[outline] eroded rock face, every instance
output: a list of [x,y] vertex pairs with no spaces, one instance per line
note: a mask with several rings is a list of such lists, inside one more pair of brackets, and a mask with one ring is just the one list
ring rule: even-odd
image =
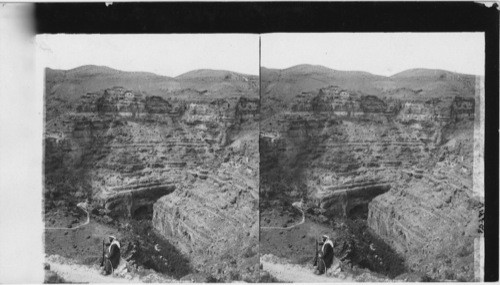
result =
[[[189,174],[181,189],[160,199],[154,205],[153,225],[159,232],[170,240],[174,240],[176,245],[186,254],[193,257],[194,262],[200,266],[205,266],[209,271],[214,272],[221,279],[229,268],[239,268],[239,270],[257,273],[255,266],[258,262],[258,205],[258,174],[257,129],[253,133],[247,138],[239,139],[226,148],[227,152],[224,161],[216,168],[209,169],[199,168]],[[216,268],[211,261],[219,259],[227,260],[227,266]]]
[[412,268],[422,270],[429,276],[439,280],[448,279],[473,280],[474,246],[474,239],[478,236],[479,222],[479,211],[484,206],[479,197],[475,197],[472,192],[472,156],[468,154],[472,151],[472,128],[461,129],[462,134],[440,148],[439,153],[439,161],[434,164],[432,168],[424,170],[402,171],[392,190],[375,198],[369,205],[368,224],[376,233],[387,241],[399,252],[406,257],[408,265]]
[[475,106],[473,88],[474,77],[443,72],[444,77],[434,78],[433,71],[415,70],[388,78],[331,70],[314,66],[300,66],[284,70],[263,70],[262,115],[260,144],[261,160],[261,211],[272,207],[274,200],[290,203],[305,198],[311,213],[321,213],[320,218],[335,221],[344,218],[365,220],[370,229],[391,246],[407,261],[409,268],[440,280],[448,279],[473,280],[473,236],[478,227],[477,217],[482,204],[472,193],[473,125]]
[[351,211],[359,206],[366,206],[377,196],[386,192],[391,188],[391,184],[387,182],[376,180],[374,181],[367,180],[356,183],[345,184],[341,186],[332,186],[326,187],[324,192],[317,196],[321,195],[319,199],[320,208],[327,209],[336,216],[351,216]]
[[[100,93],[92,93],[82,96],[76,112],[66,114],[51,123],[48,128],[50,133],[47,137],[47,166],[55,168],[82,165],[92,178],[90,182],[94,198],[102,201],[103,205],[117,215],[126,214],[131,217],[137,208],[153,203],[159,198],[175,190],[177,182],[183,178],[183,169],[202,164],[206,161],[213,159],[218,151],[231,141],[232,137],[230,130],[239,129],[242,123],[253,121],[258,111],[258,100],[239,97],[199,101],[170,101],[157,96],[142,96],[120,87],[115,87]],[[93,168],[85,168],[89,164],[93,164]]]
[[[212,71],[205,71],[201,79],[196,73],[188,78],[164,79],[155,86],[148,74],[135,77],[130,74],[112,71],[113,82],[122,81],[128,87],[109,87],[97,91],[91,86],[103,86],[99,76],[80,75],[65,71],[53,71],[58,76],[48,73],[47,100],[48,112],[45,137],[45,193],[47,208],[54,200],[79,201],[89,197],[94,207],[103,207],[96,212],[106,212],[108,220],[126,223],[131,219],[150,220],[158,233],[189,257],[194,268],[223,280],[236,279],[252,280],[258,269],[258,137],[259,99],[255,76],[245,76],[230,72],[224,73],[222,77]],[[66,96],[63,91],[76,82],[80,85],[75,91],[85,87],[86,94]],[[137,86],[146,86],[146,91],[136,90]],[[236,277],[236,272],[247,272]],[[135,87],[131,82],[140,82]]]
[[[296,200],[305,194],[312,203],[322,208],[332,210],[331,214],[347,216],[352,208],[362,204],[366,205],[375,197],[389,190],[400,166],[410,167],[422,160],[428,159],[430,155],[425,149],[433,146],[440,131],[428,127],[409,127],[396,122],[398,113],[390,116],[383,113],[378,117],[364,115],[358,118],[348,118],[335,116],[332,110],[318,113],[310,113],[295,112],[276,115],[279,128],[261,135],[261,172],[265,173],[261,187],[266,191],[272,191],[270,185],[276,181],[277,173],[292,173],[291,177],[287,178],[304,185],[301,191],[289,192]],[[422,140],[430,142],[427,146]],[[274,176],[266,175],[271,172]]]

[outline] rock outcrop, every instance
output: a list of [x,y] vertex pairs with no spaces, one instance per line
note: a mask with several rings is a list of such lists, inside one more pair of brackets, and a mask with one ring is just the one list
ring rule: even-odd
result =
[[429,169],[401,170],[398,181],[388,193],[376,197],[369,205],[368,224],[376,233],[387,241],[399,252],[407,258],[409,267],[423,271],[429,276],[435,279],[449,279],[474,280],[474,239],[478,237],[480,220],[479,214],[484,205],[480,198],[474,196],[472,189],[472,155],[472,134],[473,130],[469,127],[462,131],[462,135],[441,147],[438,161]]
[[[218,168],[206,169],[198,169],[189,173],[186,181],[182,186],[181,191],[177,191],[160,199],[154,205],[153,225],[159,232],[177,245],[183,253],[193,257],[194,262],[199,266],[205,266],[213,272],[218,272],[217,276],[222,278],[224,272],[233,267],[245,271],[257,273],[254,262],[258,262],[258,200],[258,172],[257,129],[249,138],[238,140],[227,147],[228,153]],[[227,261],[227,266],[218,268],[209,261],[223,259]]]

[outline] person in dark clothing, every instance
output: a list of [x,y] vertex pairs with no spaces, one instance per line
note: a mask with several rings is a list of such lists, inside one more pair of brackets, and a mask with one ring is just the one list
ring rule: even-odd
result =
[[333,247],[333,243],[331,239],[326,235],[322,235],[322,241],[319,243],[322,247],[320,252],[319,252],[316,264],[316,270],[313,272],[318,275],[320,274],[324,274],[328,268],[332,265],[333,261],[334,254]]
[[118,267],[120,260],[121,255],[120,250],[120,244],[118,240],[113,236],[109,236],[109,246],[106,254],[104,254],[103,261],[101,262],[101,266],[103,266],[103,274],[106,275],[110,274]]

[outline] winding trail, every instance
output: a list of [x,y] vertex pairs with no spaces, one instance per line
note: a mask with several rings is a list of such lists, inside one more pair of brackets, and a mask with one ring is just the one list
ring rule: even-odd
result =
[[138,283],[143,282],[136,276],[130,276],[129,279],[114,275],[109,275],[105,276],[101,274],[99,269],[94,266],[90,266],[75,264],[67,264],[60,262],[56,262],[53,260],[48,260],[47,262],[50,266],[50,270],[56,272],[60,276],[67,282],[84,283]]
[[77,207],[83,210],[87,215],[87,220],[83,223],[75,227],[67,228],[69,227],[46,227],[45,230],[74,230],[84,226],[88,225],[90,221],[90,215],[87,209],[79,204]]
[[46,257],[46,263],[50,266],[49,270],[55,273],[59,276],[63,278],[66,283],[99,283],[103,284],[114,283],[132,283],[136,284],[145,283],[191,283],[193,282],[179,280],[153,271],[145,274],[130,273],[127,269],[127,262],[122,258],[118,267],[111,275],[101,275],[101,269],[97,264],[93,265],[76,264],[73,260],[56,255],[53,255]]
[[302,220],[296,224],[286,227],[260,227],[261,230],[288,230],[300,225],[304,223],[305,221],[305,214],[303,210],[302,211],[302,207],[298,206],[295,203],[291,206],[293,206],[302,213]]

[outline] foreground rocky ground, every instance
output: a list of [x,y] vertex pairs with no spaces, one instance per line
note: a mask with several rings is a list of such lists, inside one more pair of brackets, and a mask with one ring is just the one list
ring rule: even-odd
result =
[[[406,274],[418,274],[417,280],[474,280],[474,241],[480,230],[480,212],[484,205],[482,198],[473,191],[473,155],[474,129],[480,126],[474,118],[478,111],[475,101],[476,77],[437,70],[413,69],[387,78],[367,73],[335,71],[321,66],[301,65],[282,70],[262,68],[262,108],[260,144],[261,197],[260,204],[261,226],[292,223],[297,214],[292,210],[291,204],[302,199],[310,221],[290,231],[275,231],[261,230],[261,254],[272,253],[305,265],[313,249],[312,238],[318,238],[318,234],[329,234],[351,249],[350,257],[345,260],[346,267],[359,267],[393,278]],[[340,250],[336,255],[342,256],[346,250]]]
[[[97,66],[86,66],[66,71],[48,69],[46,75],[45,184],[44,196],[46,228],[65,227],[69,229],[47,229],[45,237],[46,252],[51,255],[56,254],[87,266],[94,265],[101,256],[102,239],[110,233],[122,240],[122,252],[132,274],[152,269],[168,278],[179,280],[193,274],[206,281],[258,280],[258,132],[259,110],[257,77],[225,71],[198,70],[173,78],[146,73],[130,73]],[[88,201],[91,222],[83,227],[73,229],[84,217],[75,204]]]
[[100,269],[96,264],[90,265],[84,265],[75,263],[73,260],[64,258],[57,255],[46,256],[45,271],[45,283],[137,283],[141,282],[152,283],[165,283],[178,282],[177,280],[167,278],[153,271],[151,271],[140,274],[129,273],[125,268],[118,268],[114,274],[106,276],[100,274]]

